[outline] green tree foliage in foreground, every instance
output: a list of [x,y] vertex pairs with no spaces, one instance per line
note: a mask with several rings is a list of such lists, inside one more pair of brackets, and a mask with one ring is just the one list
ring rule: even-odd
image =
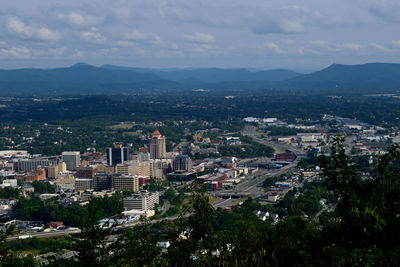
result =
[[400,145],[393,145],[388,153],[379,157],[370,177],[364,177],[355,170],[355,166],[351,162],[349,157],[345,154],[345,150],[342,144],[343,138],[337,137],[333,142],[330,158],[321,157],[320,162],[331,188],[339,199],[337,209],[340,219],[339,223],[334,224],[335,228],[325,230],[331,238],[336,237],[326,250],[332,252],[331,256],[339,253],[344,255],[346,264],[375,266],[380,265],[399,265],[400,261],[400,158]]
[[111,253],[113,253],[113,248],[107,244],[107,237],[110,236],[112,227],[109,223],[102,225],[98,223],[101,218],[101,213],[98,205],[91,200],[88,206],[88,215],[80,220],[78,224],[82,232],[70,237],[70,249],[77,252],[77,266],[109,266],[112,258]]

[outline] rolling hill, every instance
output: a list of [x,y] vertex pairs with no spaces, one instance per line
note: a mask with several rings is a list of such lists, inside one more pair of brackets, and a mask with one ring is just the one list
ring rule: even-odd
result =
[[400,88],[400,64],[378,63],[367,63],[369,64],[355,65],[346,65],[334,64],[320,71],[314,72],[310,74],[302,75],[279,83],[279,87],[291,87],[301,89],[326,89],[337,88],[358,89],[362,88],[369,89],[383,89],[381,88],[391,89]]
[[220,69],[216,68],[200,69],[153,69],[122,67],[107,65],[97,67],[82,63],[78,63],[70,67],[50,69],[28,69],[0,70],[0,94],[6,95],[21,94],[80,94],[116,94],[138,90],[168,90],[184,90],[189,91],[196,88],[225,91],[268,90],[272,89],[279,90],[293,90],[298,91],[313,90],[320,93],[344,92],[351,93],[392,92],[400,88],[400,64],[376,63],[371,63],[360,65],[344,65],[334,64],[322,70],[303,75],[287,70],[251,71],[244,69]]
[[109,69],[115,69],[139,71],[156,74],[158,76],[166,80],[170,80],[186,84],[216,83],[220,82],[247,81],[281,81],[299,76],[300,74],[290,70],[280,69],[257,71],[250,71],[244,68],[234,69],[210,68],[188,69],[168,69],[164,70],[158,69],[147,69],[124,67],[109,65],[103,65],[102,68]]

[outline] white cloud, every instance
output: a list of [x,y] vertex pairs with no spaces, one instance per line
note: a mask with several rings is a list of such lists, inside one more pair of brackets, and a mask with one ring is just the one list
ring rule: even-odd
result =
[[65,55],[65,54],[67,50],[67,48],[65,47],[58,47],[56,48],[51,48],[47,50],[48,55],[53,56],[61,56]]
[[390,47],[397,49],[400,49],[400,40],[395,40],[390,42]]
[[37,35],[41,40],[56,41],[59,39],[59,34],[45,27],[41,27],[41,28],[37,30]]
[[359,44],[355,43],[345,43],[347,44],[343,44],[342,47],[349,50],[354,51],[358,51],[363,47]]
[[104,43],[105,40],[106,42],[106,38],[101,34],[97,28],[93,27],[88,31],[83,31],[78,34],[80,38],[86,41],[101,44],[99,43]]
[[290,34],[301,33],[305,32],[305,28],[299,20],[292,20],[282,21],[278,19],[276,20],[271,20],[269,17],[252,28],[253,33],[258,34]]
[[25,25],[23,22],[18,19],[13,17],[8,20],[7,27],[9,31],[23,38],[32,38],[41,40],[46,41],[55,41],[59,40],[60,37],[58,33],[48,28],[43,26],[38,28],[30,26]]
[[313,46],[332,52],[340,52],[342,51],[347,52],[345,51],[355,52],[360,51],[362,47],[362,45],[357,43],[338,43],[330,42],[322,40],[312,40],[308,42]]
[[303,26],[300,21],[294,20],[290,20],[282,23],[281,26],[282,30],[286,33],[301,33],[305,31],[305,30]]
[[74,50],[73,54],[72,52],[72,57],[75,58],[79,59],[84,57],[85,56],[84,52],[83,52],[79,50]]
[[130,47],[134,45],[134,43],[132,42],[121,40],[120,40],[116,42],[118,46],[125,47]]
[[392,50],[388,48],[387,47],[380,44],[374,43],[370,43],[369,46],[373,48],[374,48],[379,51],[388,53],[392,52]]
[[313,49],[302,47],[301,47],[297,49],[297,53],[300,55],[307,55],[320,56],[324,54],[319,51],[314,49]]
[[158,44],[160,43],[160,39],[157,35],[149,33],[145,33],[136,29],[132,31],[125,34],[124,33],[124,37],[126,40],[130,40],[136,42],[142,42],[147,43]]
[[117,17],[128,18],[131,14],[131,12],[129,8],[125,7],[117,7],[114,11],[114,12]]
[[72,24],[81,26],[85,24],[86,22],[84,18],[80,14],[73,12],[71,12],[68,16],[69,22]]
[[286,52],[279,47],[281,46],[279,46],[275,43],[271,42],[267,42],[265,45],[267,48],[273,51],[278,54],[283,54]]
[[102,18],[98,17],[84,13],[75,11],[72,11],[68,13],[59,13],[57,16],[58,19],[65,22],[69,23],[71,26],[82,27],[93,26],[97,25],[102,22]]
[[196,32],[195,34],[191,35],[183,35],[184,39],[192,41],[199,43],[211,43],[215,42],[215,39],[213,35],[208,33],[204,33]]
[[10,18],[7,24],[7,27],[10,31],[19,35],[22,37],[28,37],[32,36],[33,33],[31,28],[28,27],[22,22],[16,18]]
[[32,53],[31,50],[23,46],[15,46],[17,47],[3,48],[0,51],[0,55],[7,57],[13,57],[19,59],[27,59],[32,57]]

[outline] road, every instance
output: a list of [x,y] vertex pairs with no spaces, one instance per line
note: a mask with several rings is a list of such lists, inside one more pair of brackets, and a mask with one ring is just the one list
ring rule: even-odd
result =
[[170,204],[168,200],[166,199],[163,200],[163,205],[161,209],[161,215],[165,213],[170,207]]
[[297,160],[295,160],[295,161],[281,168],[269,170],[270,169],[262,169],[257,173],[255,174],[257,178],[249,177],[245,178],[233,189],[227,189],[214,192],[210,193],[212,195],[217,195],[223,193],[239,194],[245,192],[250,192],[259,191],[257,190],[256,190],[265,180],[266,179],[270,177],[275,177],[284,174],[293,169],[296,168],[297,164]]
[[[82,230],[76,228],[72,230],[63,230],[59,231],[47,232],[29,233],[29,234],[33,239],[33,237],[38,238],[53,237],[66,235],[80,233],[81,231]],[[135,221],[135,222],[119,225],[114,228],[118,229],[122,229],[131,227],[144,223],[140,221]],[[180,217],[180,215],[175,215],[173,216],[155,220],[147,221],[149,223],[154,223],[159,222],[165,220],[172,221]],[[18,240],[20,235],[15,235],[17,236],[11,236],[7,237],[6,241],[9,241]],[[189,213],[184,215],[184,217],[190,216],[191,214]],[[25,236],[28,234],[23,234],[20,236]]]
[[263,144],[272,147],[275,151],[277,153],[284,152],[287,150],[293,151],[296,155],[300,155],[304,154],[304,150],[300,148],[283,143],[279,143],[259,138],[258,139],[255,135],[255,126],[250,125],[246,125],[244,130],[242,132],[243,135],[251,137],[253,140],[261,144]]
[[[40,238],[51,237],[61,236],[71,234],[80,233],[81,230],[79,229],[75,229],[71,230],[67,230],[50,232],[44,232],[30,233],[28,234],[32,237]],[[9,241],[18,240],[19,238],[19,236],[10,236],[5,240]],[[25,235],[27,234],[22,234]]]
[[[257,173],[255,175],[256,178],[248,177],[242,180],[234,189],[230,189],[222,190],[215,192],[211,192],[210,195],[217,196],[223,194],[241,195],[242,194],[248,195],[254,197],[259,197],[265,193],[263,189],[260,187],[265,180],[270,177],[274,177],[279,176],[286,173],[291,170],[297,167],[298,159],[302,157],[300,156],[293,162],[281,168],[269,170],[270,169],[262,169]],[[282,151],[289,150],[293,151],[297,156],[305,154],[302,149],[290,146],[291,145],[273,142],[255,137],[254,134],[255,131],[254,126],[246,126],[243,134],[251,137],[255,141],[262,144],[267,145],[271,147],[276,151]],[[215,208],[222,207],[220,208],[229,207],[237,204],[237,200],[227,199],[222,199],[212,203]]]

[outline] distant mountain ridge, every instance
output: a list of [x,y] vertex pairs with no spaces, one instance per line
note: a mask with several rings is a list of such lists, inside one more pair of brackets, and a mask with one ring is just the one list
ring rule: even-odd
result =
[[354,65],[350,65],[334,64],[322,70],[292,78],[281,83],[280,86],[290,86],[294,88],[316,89],[331,88],[395,88],[400,87],[400,64],[390,63],[366,63],[368,64]]
[[71,84],[69,83],[79,83],[88,84],[92,83],[96,84],[103,83],[120,83],[139,82],[155,80],[161,80],[161,78],[151,73],[138,72],[125,70],[109,70],[92,66],[84,63],[78,63],[70,67],[50,69],[38,69],[32,68],[26,69],[4,70],[0,70],[0,82],[54,82]]
[[386,63],[371,63],[359,65],[345,65],[335,64],[321,70],[308,74],[301,74],[288,70],[280,70],[250,71],[246,69],[225,69],[215,68],[193,69],[156,69],[123,67],[111,65],[105,65],[97,67],[84,63],[78,63],[72,66],[64,68],[44,69],[29,68],[10,70],[0,70],[0,94],[10,95],[15,94],[74,94],[79,93],[92,94],[133,92],[137,90],[189,90],[197,88],[203,88],[213,90],[233,91],[238,90],[267,90],[271,89],[286,90],[317,90],[321,92],[333,91],[339,89],[344,89],[349,92],[355,92],[387,90],[398,90],[400,86],[400,64]]
[[152,73],[166,80],[170,80],[184,83],[187,81],[201,83],[214,83],[221,82],[244,81],[254,81],[258,80],[263,81],[281,81],[299,76],[300,74],[290,70],[282,69],[278,69],[258,71],[250,71],[244,68],[231,69],[213,68],[178,69],[166,69],[162,70],[158,69],[150,69],[140,68],[124,67],[112,65],[104,65],[100,68],[111,69],[131,70]]

